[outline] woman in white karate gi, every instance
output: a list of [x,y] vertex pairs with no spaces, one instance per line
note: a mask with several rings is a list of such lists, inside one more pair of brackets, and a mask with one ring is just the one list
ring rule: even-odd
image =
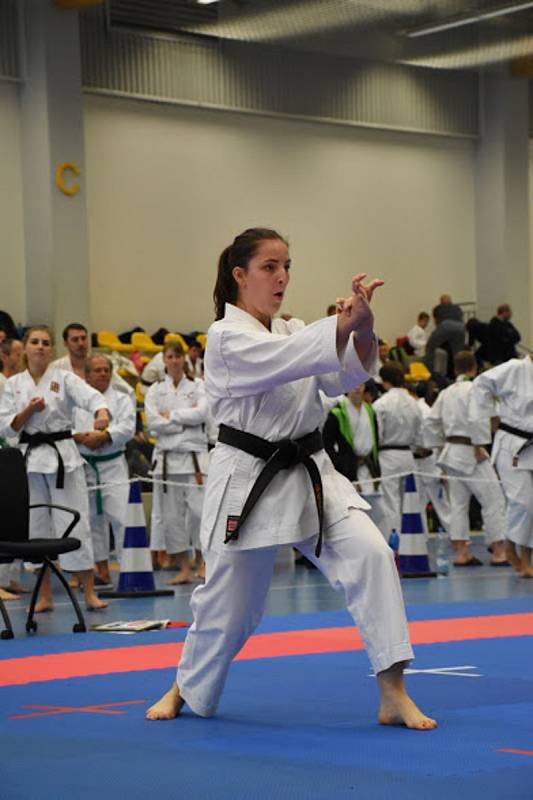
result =
[[[81,513],[81,517],[73,532],[74,536],[82,541],[81,548],[59,557],[62,568],[75,573],[84,587],[86,606],[91,610],[108,606],[94,592],[94,559],[89,523],[88,497],[82,460],[72,436],[74,408],[78,406],[92,412],[95,429],[104,430],[109,422],[109,414],[104,397],[73,373],[51,366],[53,347],[52,333],[45,325],[29,328],[24,337],[24,350],[28,369],[9,378],[0,402],[0,434],[18,438],[18,446],[25,455],[29,486],[30,504],[50,503],[73,508]],[[41,508],[30,511],[30,538],[49,536],[51,531],[60,538],[73,517],[63,512]],[[50,574],[47,570],[35,612],[52,611],[53,601]]]
[[[344,591],[347,604],[365,640],[380,691],[379,721],[384,724],[402,724],[415,729],[431,729],[437,724],[418,709],[404,689],[403,671],[412,654],[399,581],[392,552],[378,530],[362,510],[368,508],[348,480],[335,471],[321,444],[317,427],[323,416],[319,388],[331,396],[340,395],[365,380],[376,356],[372,314],[368,302],[381,280],[364,287],[362,274],[352,281],[353,296],[338,301],[339,315],[321,320],[289,335],[271,333],[271,319],[278,314],[289,279],[290,261],[286,242],[274,231],[253,228],[240,235],[221,255],[214,294],[218,320],[209,329],[205,363],[206,386],[212,412],[220,426],[219,440],[212,454],[201,531],[207,574],[205,585],[197,588],[190,599],[195,620],[188,633],[175,682],[169,691],[147,713],[148,720],[175,718],[185,703],[201,717],[215,714],[229,666],[261,619],[279,544],[293,544],[317,565],[334,587]],[[256,483],[259,473],[272,479],[265,489]],[[265,460],[242,450],[262,449]],[[252,499],[260,493],[259,500],[251,512]]]
[[[204,476],[207,471],[207,455],[208,443],[205,427],[207,404],[203,380],[191,377],[185,370],[185,354],[179,342],[171,342],[165,345],[163,356],[166,373],[165,379],[150,386],[145,398],[145,409],[148,428],[157,438],[154,454],[155,467],[152,473],[157,480],[153,488],[153,505],[151,527],[151,551],[165,550],[171,556],[176,555],[179,572],[170,584],[188,583],[191,579],[189,552],[192,546],[197,552],[196,564],[198,577],[203,578],[205,574],[199,539],[201,513],[202,513]],[[172,481],[191,486],[173,486]],[[171,483],[160,483],[167,480]]]

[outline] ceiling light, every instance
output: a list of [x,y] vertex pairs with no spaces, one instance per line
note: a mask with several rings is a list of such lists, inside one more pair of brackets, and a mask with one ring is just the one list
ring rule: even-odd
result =
[[533,2],[524,2],[512,5],[470,16],[461,18],[431,26],[427,26],[423,28],[407,31],[405,35],[410,38],[416,38],[476,23],[482,21],[519,12],[533,7]]

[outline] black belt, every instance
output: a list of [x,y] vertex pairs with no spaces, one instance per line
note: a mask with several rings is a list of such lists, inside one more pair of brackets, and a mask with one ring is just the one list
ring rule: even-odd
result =
[[470,437],[457,435],[454,435],[446,437],[446,442],[449,443],[459,444],[463,445],[472,446],[472,441]]
[[533,433],[521,430],[500,421],[498,428],[499,429],[524,439],[526,440],[522,446],[518,450],[515,454],[512,463],[515,468],[518,464],[518,458],[521,453],[532,445],[533,445]]
[[408,451],[412,448],[408,445],[394,445],[390,444],[392,445],[381,445],[378,447],[379,451],[395,450],[404,451]]
[[219,429],[218,441],[236,448],[262,460],[266,463],[256,480],[246,500],[240,515],[233,529],[226,534],[225,543],[238,539],[240,529],[263,493],[276,475],[283,469],[289,469],[299,464],[303,465],[311,479],[316,505],[319,523],[319,531],[315,554],[319,558],[322,546],[324,509],[322,482],[320,472],[311,455],[323,449],[322,435],[318,429],[307,435],[295,440],[288,439],[276,442],[271,442],[249,433],[222,424]]
[[19,443],[28,445],[24,458],[26,464],[30,452],[35,448],[44,445],[48,445],[54,449],[57,455],[58,465],[56,483],[56,488],[60,489],[64,489],[64,477],[65,473],[63,460],[60,452],[56,446],[55,442],[72,438],[72,431],[69,430],[51,433],[38,432],[33,434],[30,434],[23,430],[20,435],[19,439]]

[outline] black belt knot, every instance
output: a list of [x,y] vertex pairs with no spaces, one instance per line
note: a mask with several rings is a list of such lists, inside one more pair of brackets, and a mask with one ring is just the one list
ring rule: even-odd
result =
[[26,463],[30,452],[37,447],[47,445],[53,448],[56,452],[58,463],[56,482],[56,488],[60,489],[64,489],[64,477],[65,473],[64,464],[61,454],[55,442],[72,438],[72,431],[69,430],[56,432],[39,432],[30,434],[23,430],[20,435],[19,440],[19,444],[28,444],[24,457],[25,464]]
[[296,440],[287,439],[276,442],[271,442],[255,435],[222,424],[219,430],[218,441],[236,448],[266,462],[250,491],[239,517],[231,531],[226,534],[225,543],[238,539],[240,529],[263,493],[276,475],[283,469],[289,469],[299,464],[304,465],[312,484],[319,524],[319,532],[315,553],[318,558],[322,549],[324,505],[322,482],[320,472],[311,455],[323,449],[322,435],[318,429]]

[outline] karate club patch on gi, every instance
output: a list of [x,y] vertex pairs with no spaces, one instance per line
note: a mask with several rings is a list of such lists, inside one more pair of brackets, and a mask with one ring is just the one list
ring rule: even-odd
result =
[[60,391],[60,386],[58,382],[52,381],[50,384],[50,391],[57,393],[61,392]]
[[226,541],[237,538],[235,535],[239,523],[240,517],[238,516],[229,515],[227,518],[226,531]]

